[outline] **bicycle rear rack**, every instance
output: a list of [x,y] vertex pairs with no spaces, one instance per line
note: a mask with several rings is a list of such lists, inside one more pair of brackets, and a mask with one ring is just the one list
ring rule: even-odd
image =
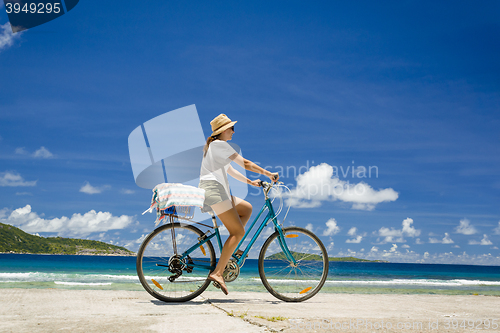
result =
[[165,216],[172,216],[170,217],[185,219],[190,220],[194,217],[194,213],[195,211],[194,206],[172,206],[168,208],[160,211],[162,219]]
[[[169,219],[167,223],[172,223],[179,222],[179,219],[183,220],[203,226],[210,228],[214,228],[206,224],[198,222],[192,220],[194,216],[195,212],[195,206],[172,206],[163,210],[159,210],[159,217],[157,221],[156,226],[165,218]],[[212,220],[215,228],[217,226],[216,220],[215,215],[211,211]]]

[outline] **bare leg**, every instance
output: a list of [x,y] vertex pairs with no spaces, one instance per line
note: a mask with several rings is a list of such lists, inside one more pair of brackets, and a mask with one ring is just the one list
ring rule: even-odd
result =
[[252,213],[252,205],[248,202],[240,198],[236,197],[233,196],[235,204],[235,206],[243,226],[247,225],[246,224],[250,218]]
[[[235,207],[237,211],[243,226],[245,227],[251,216],[252,212],[252,205],[248,202],[240,198],[232,196],[235,204]],[[243,252],[242,250],[237,250],[236,254],[241,256]]]
[[[227,288],[225,285],[224,280],[222,275],[224,271],[225,267],[236,247],[243,237],[245,232],[244,228],[237,210],[232,205],[231,200],[226,201],[212,206],[212,208],[225,226],[230,234],[223,247],[219,260],[215,269],[209,276],[212,279],[218,282],[225,293],[227,293]],[[228,206],[229,203],[232,206]]]

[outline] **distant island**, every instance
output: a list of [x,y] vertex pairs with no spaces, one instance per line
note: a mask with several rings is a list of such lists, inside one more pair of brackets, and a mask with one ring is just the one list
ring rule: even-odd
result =
[[[329,261],[348,262],[386,262],[388,261],[380,260],[371,260],[363,259],[352,257],[329,257],[328,259]],[[314,255],[291,251],[295,258],[299,260],[307,256],[308,260],[317,260],[318,262],[322,258],[318,255]],[[286,260],[285,254],[282,252],[280,252],[267,257],[266,258],[266,259],[277,260]]]
[[98,241],[56,237],[43,237],[29,234],[16,227],[6,224],[0,223],[0,253],[46,254],[86,255],[109,255],[132,256],[136,254],[125,248]]

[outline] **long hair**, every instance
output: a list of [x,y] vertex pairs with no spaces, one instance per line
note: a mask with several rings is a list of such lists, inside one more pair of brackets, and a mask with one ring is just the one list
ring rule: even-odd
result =
[[203,156],[205,157],[209,147],[210,143],[211,143],[216,140],[218,139],[218,135],[214,136],[210,136],[207,140],[205,145],[203,149]]

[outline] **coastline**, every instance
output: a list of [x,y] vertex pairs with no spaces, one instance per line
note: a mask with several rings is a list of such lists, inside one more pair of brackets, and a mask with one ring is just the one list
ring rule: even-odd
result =
[[[336,262],[330,264],[330,272],[321,292],[327,294],[376,294],[399,295],[403,294],[454,295],[477,295],[500,296],[500,267],[471,266],[455,265],[405,264],[365,262],[354,263],[350,262]],[[24,288],[31,289],[138,291],[143,290],[137,275],[136,256],[96,255],[10,254],[0,254],[0,289]],[[259,275],[258,259],[248,259],[242,268],[238,279],[230,284],[230,289],[234,292],[266,292]]]
[[[219,291],[208,291],[190,302],[182,303],[164,303],[153,298],[144,291],[21,289],[3,289],[0,295],[0,303],[4,305],[0,310],[0,331],[10,332],[55,331],[72,331],[101,332],[105,331],[128,332],[226,332],[230,331],[247,332],[378,332],[471,332],[470,328],[461,328],[459,324],[470,322],[483,332],[498,332],[499,329],[485,329],[486,320],[500,319],[497,310],[500,304],[500,297],[488,296],[405,295],[319,294],[306,302],[298,303],[286,303],[278,300],[268,293],[232,292],[227,297]],[[453,323],[459,323],[457,328],[453,328]]]

